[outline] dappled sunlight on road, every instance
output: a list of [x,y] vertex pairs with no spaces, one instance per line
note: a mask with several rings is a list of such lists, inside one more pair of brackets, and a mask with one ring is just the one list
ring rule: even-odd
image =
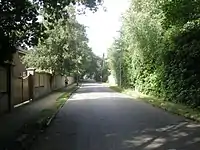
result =
[[[182,150],[195,149],[195,148],[200,146],[200,136],[199,132],[195,132],[200,129],[200,127],[198,124],[185,122],[181,122],[181,123],[174,125],[168,125],[165,127],[154,129],[146,129],[138,131],[132,133],[131,138],[132,139],[123,140],[122,144],[125,149],[127,148],[129,149],[134,148],[132,149],[143,150]],[[193,126],[193,128],[189,127]]]

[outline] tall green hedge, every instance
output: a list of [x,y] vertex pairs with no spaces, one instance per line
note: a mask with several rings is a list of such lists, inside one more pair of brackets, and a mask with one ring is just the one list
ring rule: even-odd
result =
[[119,53],[122,53],[122,85],[125,87],[135,88],[141,92],[163,98],[166,100],[188,104],[195,107],[200,105],[200,66],[199,68],[200,60],[200,16],[198,15],[200,12],[200,5],[197,5],[198,1],[192,1],[189,3],[185,0],[180,0],[177,4],[173,1],[163,0],[161,1],[147,0],[141,3],[141,0],[132,0],[130,8],[124,15],[123,24],[121,30],[121,36],[116,40],[108,51],[110,60],[110,68],[114,73],[115,77],[119,81],[120,76],[119,69]]
[[163,54],[162,57],[163,63],[162,70],[161,79],[163,83],[162,89],[166,96],[171,100],[184,103],[191,104],[194,106],[199,106],[200,104],[200,66],[199,68],[200,60],[200,23],[199,19],[194,21],[186,23],[181,29],[180,28],[178,34],[174,35],[174,36],[170,42],[172,42],[174,47],[170,47],[171,49]]

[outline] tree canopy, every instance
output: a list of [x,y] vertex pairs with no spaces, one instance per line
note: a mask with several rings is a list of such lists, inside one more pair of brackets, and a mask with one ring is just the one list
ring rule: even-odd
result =
[[[73,6],[68,6],[67,10],[69,14],[69,18],[62,17],[58,20],[54,20],[53,27],[52,23],[47,20],[44,21],[44,25],[46,29],[44,33],[48,38],[40,38],[39,45],[35,46],[33,50],[30,50],[28,54],[24,58],[24,62],[27,67],[34,67],[38,69],[45,70],[54,74],[71,75],[78,75],[82,77],[85,75],[89,77],[93,77],[100,81],[101,76],[102,72],[102,59],[94,54],[91,49],[88,45],[88,39],[86,33],[86,27],[83,25],[77,22],[76,17],[75,11]],[[106,68],[105,66],[104,69],[105,79],[106,77]]]
[[31,0],[33,1],[25,0],[16,1],[10,0],[4,0],[0,2],[0,32],[1,36],[0,43],[1,47],[0,48],[1,56],[0,60],[1,65],[5,60],[12,60],[12,55],[16,50],[18,46],[28,45],[29,46],[37,45],[39,37],[44,36],[43,32],[47,29],[42,24],[38,22],[38,16],[41,12],[47,14],[49,14],[45,16],[51,16],[43,19],[48,19],[48,22],[52,22],[56,19],[58,20],[64,17],[62,16],[68,17],[68,13],[65,8],[71,3],[78,3],[86,6],[92,9],[96,9],[101,2],[102,1],[90,0],[53,0]]
[[35,39],[38,29],[37,15],[38,15],[36,8],[28,1],[27,0],[17,1],[9,0],[5,0],[0,2],[0,31],[1,37],[0,41],[1,49],[0,47],[1,55],[1,63],[5,61],[5,60],[9,60],[12,59],[12,53],[16,51],[16,46],[18,46],[24,43],[32,45],[34,42],[35,44]]
[[199,14],[200,8],[200,1],[192,0],[191,1],[185,0],[174,1],[164,0],[160,1],[150,0],[143,1],[139,0],[132,0],[129,8],[127,12],[123,14],[122,28],[120,29],[121,34],[109,49],[109,65],[118,82],[120,78],[119,68],[120,66],[120,57],[122,60],[121,64],[122,74],[122,85],[125,87],[132,87],[144,93],[163,98],[167,100],[189,104],[193,106],[200,106],[200,83],[199,85],[200,77],[200,71],[198,66],[200,59],[200,18]]

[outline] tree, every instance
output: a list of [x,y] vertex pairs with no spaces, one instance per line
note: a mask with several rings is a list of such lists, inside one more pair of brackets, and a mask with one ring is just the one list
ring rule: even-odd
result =
[[81,74],[85,71],[84,61],[87,61],[87,53],[91,53],[91,49],[88,46],[88,40],[86,36],[86,31],[84,26],[78,23],[74,14],[74,12],[72,8],[70,8],[71,10],[70,18],[64,19],[66,18],[58,19],[60,20],[54,22],[54,26],[53,28],[49,27],[50,22],[46,21],[44,22],[45,26],[47,29],[44,33],[49,37],[40,41],[37,47],[27,55],[25,56],[24,60],[27,65],[27,66],[32,67],[38,68],[52,72],[56,74],[56,73],[63,74],[68,74],[70,73],[77,74],[77,66],[79,69],[79,74]]
[[161,2],[162,9],[165,15],[165,19],[164,20],[163,25],[168,28],[174,26],[172,25],[181,26],[183,25],[189,21],[190,21],[194,20],[199,19],[200,15],[200,1],[192,0],[189,1],[185,0],[173,1],[165,0]]
[[122,61],[122,86],[134,88],[141,92],[166,99],[171,101],[188,104],[195,107],[200,105],[199,97],[200,86],[199,82],[200,78],[200,69],[196,64],[200,64],[200,47],[199,43],[200,39],[200,1],[191,0],[193,1],[181,0],[176,1],[164,0],[160,1],[148,0],[144,1],[138,0],[133,0],[127,12],[123,15],[123,19],[120,37],[115,41],[109,50],[109,66],[112,72],[114,72],[116,79],[119,83],[119,52],[123,50]]
[[25,0],[17,1],[9,0],[5,0],[0,2],[0,31],[1,37],[0,41],[1,49],[0,47],[1,57],[0,61],[1,65],[5,60],[11,60],[12,58],[12,53],[16,52],[16,47],[25,44],[31,45],[36,43],[36,41],[38,34],[38,30],[39,24],[37,21],[37,16],[38,14],[36,9],[34,5],[32,5],[29,1]]
[[63,16],[68,17],[68,14],[65,8],[71,3],[79,3],[91,8],[96,8],[100,1],[90,0],[79,1],[79,0],[42,0],[31,0],[33,1],[25,0],[16,1],[10,0],[4,0],[0,2],[0,32],[1,36],[0,43],[0,50],[1,54],[0,63],[4,63],[4,61],[8,60],[12,60],[12,54],[16,51],[18,46],[22,46],[26,45],[30,46],[37,45],[39,36],[47,36],[43,33],[45,29],[39,22],[37,18],[40,11],[44,12],[50,16],[44,19],[48,19],[48,22],[53,22],[55,18],[57,21],[63,17]]

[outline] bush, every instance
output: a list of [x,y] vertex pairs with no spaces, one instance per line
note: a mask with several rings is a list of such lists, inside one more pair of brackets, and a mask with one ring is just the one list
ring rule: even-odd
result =
[[139,0],[133,0],[129,9],[125,15],[121,31],[121,34],[119,38],[115,40],[109,52],[110,62],[110,68],[114,73],[118,82],[120,78],[119,73],[119,52],[123,52],[122,67],[122,85],[127,88],[134,88],[143,93],[163,98],[170,101],[187,104],[195,107],[200,106],[200,67],[197,65],[200,64],[200,19],[198,19],[200,10],[198,5],[200,1],[194,1],[188,2],[184,0],[180,0],[179,2],[165,0],[161,1],[147,0],[143,3]]
[[183,28],[179,30],[179,34],[174,37],[171,41],[174,45],[173,49],[170,50],[165,53],[162,57],[164,62],[161,81],[162,80],[164,86],[163,88],[167,97],[171,100],[184,103],[191,104],[194,106],[199,106],[200,104],[200,92],[199,94],[200,86],[199,82],[200,80],[200,67],[197,65],[200,64],[200,26],[199,21],[192,21],[194,22],[187,23]]

